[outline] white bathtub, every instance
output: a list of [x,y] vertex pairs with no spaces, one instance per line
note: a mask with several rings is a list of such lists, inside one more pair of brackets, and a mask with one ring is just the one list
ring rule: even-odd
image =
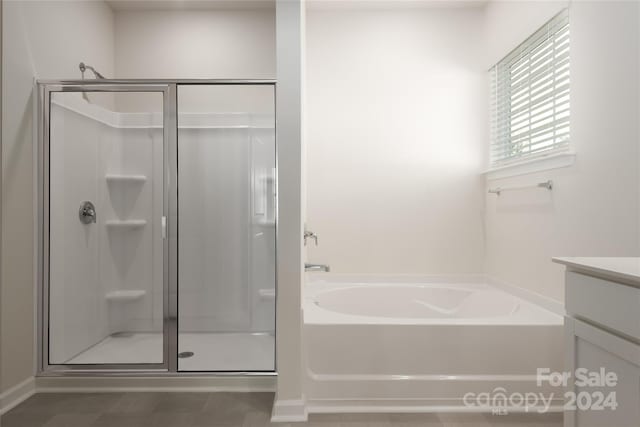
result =
[[562,369],[563,320],[561,316],[497,288],[482,283],[482,277],[469,280],[413,278],[408,279],[360,278],[316,274],[310,276],[304,290],[304,310],[307,381],[307,403],[309,412],[349,412],[378,411],[382,412],[481,411],[488,408],[469,407],[464,401],[465,394],[487,392],[503,387],[508,392],[557,394],[552,410],[562,399],[561,391],[536,386],[536,368]]

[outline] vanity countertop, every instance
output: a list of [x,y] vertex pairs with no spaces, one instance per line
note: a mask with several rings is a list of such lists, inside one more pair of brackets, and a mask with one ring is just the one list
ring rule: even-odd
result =
[[553,257],[553,262],[566,265],[568,270],[584,273],[615,281],[619,281],[634,286],[640,287],[640,257]]

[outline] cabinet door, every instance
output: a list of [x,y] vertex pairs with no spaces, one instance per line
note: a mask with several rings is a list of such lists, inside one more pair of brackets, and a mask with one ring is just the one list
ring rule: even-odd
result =
[[[640,427],[640,345],[634,343],[578,320],[566,317],[565,326],[567,343],[566,368],[572,375],[567,391],[576,393],[578,409],[565,411],[564,422],[565,427]],[[604,371],[616,373],[617,383],[614,387],[600,386],[579,386],[575,384],[575,372],[582,367],[590,373]],[[614,391],[617,406],[614,410],[606,408],[599,410],[593,406],[599,399],[599,391],[606,397]],[[591,407],[591,409],[581,409],[581,407]]]

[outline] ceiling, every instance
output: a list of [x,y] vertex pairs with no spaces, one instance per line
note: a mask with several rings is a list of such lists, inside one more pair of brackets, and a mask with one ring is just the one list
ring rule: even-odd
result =
[[115,11],[156,10],[214,10],[237,9],[275,9],[275,0],[103,0]]
[[417,8],[421,9],[426,8],[453,8],[484,7],[489,0],[306,0],[307,8],[310,9],[388,9]]
[[[274,9],[276,0],[103,0],[115,11],[156,10],[208,10],[251,9]],[[448,8],[471,7],[482,7],[490,0],[306,0],[307,8],[312,9],[381,9],[404,8]]]

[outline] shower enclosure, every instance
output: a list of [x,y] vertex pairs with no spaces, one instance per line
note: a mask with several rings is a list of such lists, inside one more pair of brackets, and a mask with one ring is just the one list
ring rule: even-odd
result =
[[39,163],[39,349],[40,375],[96,371],[269,373],[275,370],[276,149],[275,140],[275,83],[271,81],[165,81],[81,80],[38,83]]

